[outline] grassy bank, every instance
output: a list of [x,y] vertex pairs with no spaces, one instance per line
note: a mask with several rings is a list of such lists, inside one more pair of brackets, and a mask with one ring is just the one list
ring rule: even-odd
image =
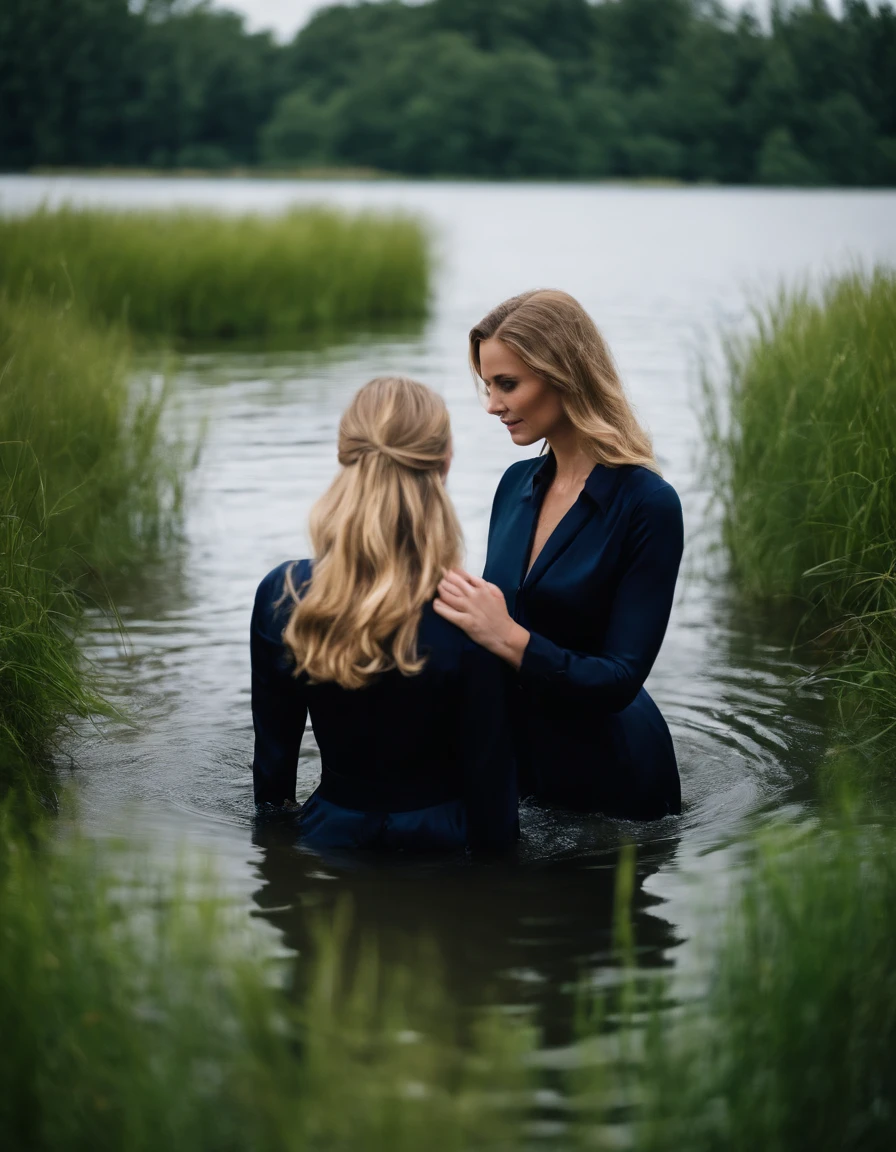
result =
[[[539,1138],[548,1147],[633,1148],[648,1152],[670,1148],[834,1152],[888,1150],[896,1128],[896,867],[892,832],[849,825],[832,833],[814,829],[766,836],[709,959],[709,995],[675,1012],[653,1012],[645,1046],[641,1024],[623,1010],[597,1044],[587,1025],[580,1045],[539,1069],[540,1036],[524,1019],[496,1010],[459,1022],[439,980],[437,959],[425,951],[385,970],[372,943],[360,956],[345,947],[347,920],[341,915],[319,925],[315,950],[303,958],[302,993],[294,1000],[277,992],[279,973],[246,935],[245,911],[197,891],[196,878],[160,882],[145,863],[78,840],[56,848],[24,842],[7,823],[0,837],[0,902],[4,909],[0,963],[0,1144],[14,1148],[132,1152],[164,1146],[173,1150],[408,1149],[514,1149],[528,1145],[546,1099],[560,1128]],[[608,1019],[597,1004],[583,1019]]]
[[430,258],[427,238],[419,222],[399,215],[349,214],[325,208],[296,208],[280,216],[225,216],[206,211],[120,212],[66,209],[54,212],[42,210],[20,219],[0,219],[0,285],[15,296],[26,291],[70,303],[88,318],[127,323],[135,333],[176,338],[282,337],[347,326],[422,317],[428,305]]
[[856,273],[830,281],[818,299],[806,291],[784,292],[755,314],[755,334],[729,347],[727,380],[721,396],[711,394],[712,466],[724,513],[724,539],[736,574],[745,592],[757,603],[785,605],[795,608],[799,640],[811,640],[836,656],[834,677],[856,718],[870,721],[868,732],[896,726],[896,314],[896,273],[880,268],[869,275]]
[[111,574],[136,566],[170,541],[178,523],[187,461],[184,450],[164,436],[160,421],[169,394],[163,382],[132,379],[128,340],[120,329],[104,330],[84,324],[74,312],[34,299],[14,305],[0,296],[0,536],[3,545],[0,563],[0,784],[33,782],[54,731],[69,715],[84,715],[100,705],[86,684],[75,642],[83,595],[102,596],[102,584]]

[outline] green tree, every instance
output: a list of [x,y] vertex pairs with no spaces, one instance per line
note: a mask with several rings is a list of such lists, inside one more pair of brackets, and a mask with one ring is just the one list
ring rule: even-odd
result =
[[271,119],[262,130],[260,141],[260,154],[263,161],[269,164],[313,164],[325,161],[331,149],[331,129],[329,108],[316,102],[304,90],[297,90],[290,93],[279,102]]
[[576,158],[575,171],[582,175],[592,177],[606,177],[621,174],[625,167],[623,148],[628,131],[624,98],[618,91],[603,83],[596,82],[582,87],[576,92],[572,109],[576,142],[575,150]]
[[134,54],[140,31],[125,0],[6,0],[0,6],[0,167],[9,169],[41,164],[96,164],[118,159],[128,153],[127,132],[135,85]]
[[625,92],[656,85],[664,69],[672,64],[679,42],[693,18],[692,0],[615,0],[597,5],[595,13],[597,36],[610,45],[614,82]]
[[757,164],[756,179],[758,183],[785,186],[801,186],[818,184],[824,182],[818,170],[807,157],[802,154],[796,146],[789,129],[781,127],[773,130],[767,135],[760,150]]
[[458,32],[469,37],[478,48],[487,51],[497,51],[521,42],[552,58],[577,60],[587,56],[594,29],[593,10],[586,0],[490,0],[489,4],[478,0],[434,0],[430,6],[436,28]]
[[852,95],[841,91],[816,106],[813,130],[809,142],[808,155],[830,180],[840,185],[863,185],[873,181],[875,173],[875,127],[871,118]]
[[204,0],[0,0],[0,166],[134,164],[221,166],[233,163],[309,163],[324,159],[412,173],[490,176],[676,176],[687,180],[816,182],[893,183],[892,141],[896,139],[896,14],[891,3],[845,0],[842,15],[836,17],[822,0],[777,0],[770,28],[716,0],[383,0],[336,4],[319,10],[289,45],[279,45],[267,34],[248,34],[241,18]]

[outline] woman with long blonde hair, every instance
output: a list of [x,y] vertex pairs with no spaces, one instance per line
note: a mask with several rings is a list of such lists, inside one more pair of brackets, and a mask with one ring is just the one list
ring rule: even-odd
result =
[[517,446],[546,442],[548,454],[513,464],[501,479],[493,504],[486,567],[483,580],[456,568],[441,582],[435,610],[512,667],[518,679],[516,736],[521,789],[542,802],[632,819],[653,819],[681,811],[680,784],[671,734],[644,685],[666,632],[683,545],[682,507],[673,488],[661,478],[649,438],[636,419],[608,349],[592,319],[577,301],[563,291],[539,290],[513,297],[492,310],[470,333],[470,362],[488,397],[487,411],[501,420]]
[[401,848],[504,847],[516,834],[516,777],[504,700],[505,674],[500,661],[434,612],[432,603],[443,572],[461,560],[461,531],[444,483],[451,460],[450,424],[444,401],[424,385],[402,377],[380,377],[363,386],[345,412],[339,430],[337,477],[312,510],[309,524],[314,559],[280,564],[258,587],[251,624],[252,706],[255,737],[253,768],[255,800],[261,811],[296,807],[297,760],[308,713],[321,756],[321,780],[296,817],[301,841],[315,848]]

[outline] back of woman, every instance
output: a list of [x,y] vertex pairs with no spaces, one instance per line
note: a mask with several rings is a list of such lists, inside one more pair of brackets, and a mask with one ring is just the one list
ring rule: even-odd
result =
[[461,532],[443,484],[451,453],[449,416],[441,399],[420,383],[386,376],[364,386],[343,416],[339,437],[340,474],[312,511],[310,530],[315,559],[280,565],[260,582],[251,628],[255,800],[265,808],[294,805],[297,763],[308,714],[321,755],[321,783],[297,815],[300,840],[312,847],[429,848],[505,846],[516,835],[516,782],[506,712],[506,678],[499,661],[433,612],[432,603],[442,571],[458,561]]

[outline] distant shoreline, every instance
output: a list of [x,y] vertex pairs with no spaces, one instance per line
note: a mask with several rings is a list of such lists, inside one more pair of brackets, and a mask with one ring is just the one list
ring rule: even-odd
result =
[[512,177],[401,173],[363,167],[268,168],[264,167],[190,168],[167,169],[147,167],[54,167],[40,166],[24,170],[0,171],[0,178],[14,176],[58,178],[73,177],[123,179],[154,179],[193,180],[313,181],[346,182],[350,181],[424,183],[594,185],[609,187],[690,189],[709,188],[721,190],[748,189],[752,190],[816,192],[825,191],[862,192],[896,192],[896,185],[865,185],[861,186],[832,184],[807,185],[789,184],[729,184],[706,180],[692,181],[664,177],[522,176]]

